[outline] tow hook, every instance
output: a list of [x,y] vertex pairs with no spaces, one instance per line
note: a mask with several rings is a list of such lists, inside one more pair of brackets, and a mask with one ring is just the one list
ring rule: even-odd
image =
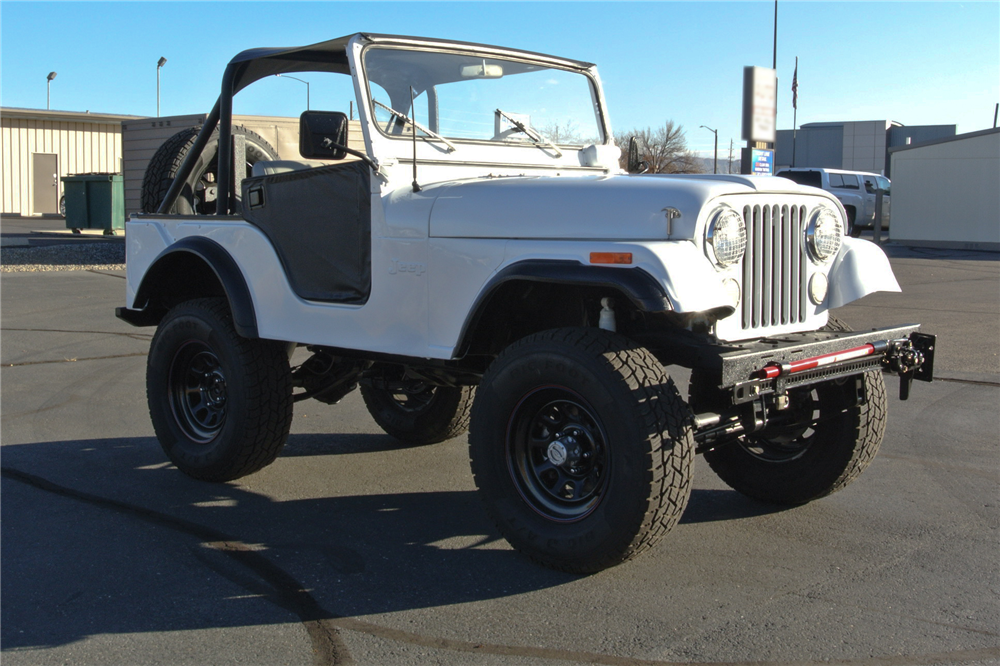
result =
[[758,398],[743,407],[740,417],[740,421],[743,427],[744,432],[752,433],[760,431],[765,427],[767,420],[767,410],[763,398]]

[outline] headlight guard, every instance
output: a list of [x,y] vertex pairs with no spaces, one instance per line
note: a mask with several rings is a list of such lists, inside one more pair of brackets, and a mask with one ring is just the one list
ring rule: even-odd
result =
[[817,263],[825,263],[838,253],[843,242],[843,223],[840,216],[836,212],[825,206],[819,206],[811,215],[806,230],[806,244],[808,248],[810,257]]
[[718,266],[725,268],[740,262],[745,252],[747,243],[746,227],[742,216],[732,208],[722,207],[715,212],[708,226],[706,234],[706,247],[710,249],[710,256]]

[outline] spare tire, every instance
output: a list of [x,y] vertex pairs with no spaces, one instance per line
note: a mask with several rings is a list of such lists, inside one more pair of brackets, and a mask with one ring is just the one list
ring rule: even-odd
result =
[[[175,177],[201,130],[199,126],[180,131],[162,144],[148,164],[143,180],[141,198],[142,210],[147,213],[156,212],[167,193]],[[214,214],[216,210],[216,190],[218,167],[218,129],[213,134],[194,167],[170,213],[181,214]],[[232,133],[244,137],[246,149],[245,177],[251,175],[252,165],[259,161],[278,159],[277,151],[259,135],[241,126],[233,126]],[[237,212],[239,212],[239,192],[237,192]]]

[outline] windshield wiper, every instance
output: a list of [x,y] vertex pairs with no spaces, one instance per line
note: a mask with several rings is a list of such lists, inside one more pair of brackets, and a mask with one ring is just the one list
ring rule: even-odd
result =
[[546,145],[555,151],[557,157],[561,157],[564,155],[555,144],[533,129],[527,126],[509,114],[498,108],[496,113],[505,118],[519,131],[527,135],[537,145]]
[[447,145],[450,151],[456,151],[457,147],[447,139],[398,111],[376,100],[372,99],[373,103],[389,112],[394,117],[399,120],[410,124],[415,128],[431,137],[440,141]]

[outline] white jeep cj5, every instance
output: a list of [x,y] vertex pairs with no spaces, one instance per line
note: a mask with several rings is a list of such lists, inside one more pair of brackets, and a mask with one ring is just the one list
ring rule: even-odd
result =
[[[632,558],[676,525],[690,494],[693,456],[699,452],[730,487],[759,500],[790,505],[808,502],[844,488],[870,463],[880,444],[886,423],[885,373],[899,374],[903,399],[913,379],[931,380],[934,339],[912,325],[853,333],[827,312],[875,291],[900,289],[879,247],[844,235],[846,211],[830,194],[774,177],[644,175],[632,143],[628,171],[621,169],[596,68],[588,63],[505,48],[410,37],[357,34],[305,47],[249,50],[234,58],[224,73],[221,96],[201,129],[181,132],[160,148],[143,181],[145,211],[127,224],[127,297],[117,316],[137,326],[158,326],[148,356],[147,389],[152,423],[165,452],[179,469],[200,480],[227,481],[252,473],[275,460],[288,436],[295,401],[311,398],[333,404],[358,387],[373,418],[387,433],[405,442],[432,443],[469,432],[471,467],[487,511],[510,544],[541,564],[573,572],[593,572]],[[300,116],[300,160],[280,160],[265,139],[232,123],[233,96],[263,77],[303,72],[336,74],[351,82],[364,143],[348,146],[348,118],[341,112],[307,111]],[[671,365],[691,368],[686,399],[664,370]],[[300,346],[312,355],[292,368],[291,353]]]

